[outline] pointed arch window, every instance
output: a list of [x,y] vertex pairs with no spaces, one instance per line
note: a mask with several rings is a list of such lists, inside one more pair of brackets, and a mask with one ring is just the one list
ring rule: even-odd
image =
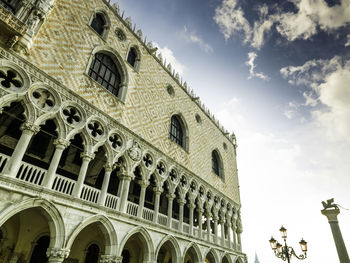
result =
[[117,97],[119,93],[119,88],[121,81],[121,76],[118,70],[116,65],[110,56],[103,53],[97,53],[94,57],[89,69],[88,74],[91,77]]
[[96,13],[91,23],[91,27],[100,35],[102,36],[104,32],[106,26],[106,22],[105,19],[101,13]]
[[136,65],[136,60],[138,55],[136,49],[133,47],[131,47],[128,54],[127,61],[131,66],[135,67]]
[[223,178],[223,173],[222,162],[221,158],[219,154],[215,149],[213,152],[212,150],[212,171],[218,176],[222,178]]
[[177,115],[173,115],[171,118],[170,133],[170,139],[177,143],[179,145],[184,148],[184,136],[183,125],[181,125],[181,121],[179,117]]

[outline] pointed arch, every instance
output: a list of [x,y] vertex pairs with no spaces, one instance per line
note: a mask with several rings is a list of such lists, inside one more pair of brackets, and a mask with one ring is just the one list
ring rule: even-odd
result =
[[221,261],[221,263],[226,263],[224,261],[226,257],[227,263],[233,263],[231,256],[227,253],[225,253],[222,258]]
[[155,252],[155,256],[157,259],[160,250],[163,245],[167,242],[169,242],[171,243],[173,248],[174,248],[175,254],[175,258],[176,256],[175,262],[178,262],[180,257],[181,257],[181,251],[179,245],[177,241],[173,236],[168,235],[164,237],[159,244]]
[[128,52],[126,54],[126,60],[130,66],[132,66],[135,71],[139,72],[141,63],[141,52],[138,46],[134,44],[130,44],[128,48]]
[[187,123],[185,119],[181,113],[179,112],[173,112],[170,116],[169,134],[169,138],[179,145],[187,151],[189,151],[189,131]]
[[128,232],[128,233],[124,238],[121,244],[120,245],[118,255],[121,256],[122,254],[123,249],[125,246],[128,240],[134,235],[140,235],[141,239],[142,242],[146,249],[147,249],[146,258],[144,258],[144,262],[149,262],[154,261],[155,256],[154,255],[154,247],[152,239],[150,235],[147,230],[144,227],[140,226],[135,228]]
[[209,248],[204,255],[204,259],[205,261],[208,256],[210,253],[213,257],[215,262],[209,262],[212,263],[219,263],[220,261],[217,253],[215,249],[211,248]]
[[37,198],[29,198],[19,203],[11,205],[5,209],[0,213],[0,227],[9,219],[13,216],[22,211],[32,208],[39,208],[44,210],[43,214],[48,221],[50,232],[50,247],[56,248],[62,248],[64,244],[65,238],[65,225],[61,215],[59,211],[53,203],[43,199]]
[[214,173],[221,178],[224,179],[224,171],[223,160],[219,150],[217,148],[213,150],[211,154],[212,165],[212,169],[213,173]]
[[189,243],[185,249],[183,254],[185,258],[187,251],[188,253],[190,249],[194,249],[193,250],[195,253],[197,258],[197,262],[196,260],[195,263],[198,262],[203,262],[202,254],[200,249],[196,243],[193,242]]
[[100,9],[102,8],[95,10],[90,19],[89,25],[99,36],[105,40],[107,40],[108,34],[111,27],[111,21],[105,9]]
[[115,229],[113,225],[107,217],[103,215],[95,215],[88,218],[79,224],[77,228],[73,231],[69,238],[67,239],[66,248],[69,249],[71,248],[73,244],[75,239],[82,230],[86,227],[92,224],[98,224],[98,225],[104,236],[105,240],[105,254],[116,254],[117,250],[117,235]]

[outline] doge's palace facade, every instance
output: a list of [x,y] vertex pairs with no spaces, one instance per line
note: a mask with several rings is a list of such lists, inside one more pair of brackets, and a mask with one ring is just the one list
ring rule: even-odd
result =
[[247,263],[246,255],[242,251],[241,237],[242,229],[236,155],[236,137],[225,130],[195,94],[142,34],[118,6],[102,0],[0,0],[0,262],[23,263],[59,262],[76,263],[119,262],[124,263],[156,262],[161,263]]

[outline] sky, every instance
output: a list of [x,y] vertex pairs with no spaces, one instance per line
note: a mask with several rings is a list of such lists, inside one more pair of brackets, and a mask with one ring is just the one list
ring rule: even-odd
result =
[[[336,203],[345,208],[350,208],[350,9],[350,0],[173,0],[119,0],[120,9],[125,11],[124,17],[130,16],[132,21],[154,44],[166,59],[228,130],[236,134],[238,141],[237,155],[242,207],[243,233],[242,237],[243,251],[247,253],[249,262],[253,262],[256,254],[261,263],[272,263],[282,261],[274,256],[268,241],[272,235],[280,241],[279,229],[283,224],[288,230],[288,242],[297,252],[301,252],[298,243],[302,237],[308,242],[309,252],[305,263],[317,262],[322,263],[337,262],[338,258],[327,219],[319,212],[322,208],[321,202],[333,197]],[[350,210],[341,208],[339,221],[345,243],[350,250]]]

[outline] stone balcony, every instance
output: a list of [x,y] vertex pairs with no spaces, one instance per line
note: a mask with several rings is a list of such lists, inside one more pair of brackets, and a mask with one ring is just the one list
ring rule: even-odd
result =
[[20,36],[24,35],[25,32],[27,27],[25,23],[21,22],[14,14],[0,5],[0,31],[3,32],[10,37],[15,36]]

